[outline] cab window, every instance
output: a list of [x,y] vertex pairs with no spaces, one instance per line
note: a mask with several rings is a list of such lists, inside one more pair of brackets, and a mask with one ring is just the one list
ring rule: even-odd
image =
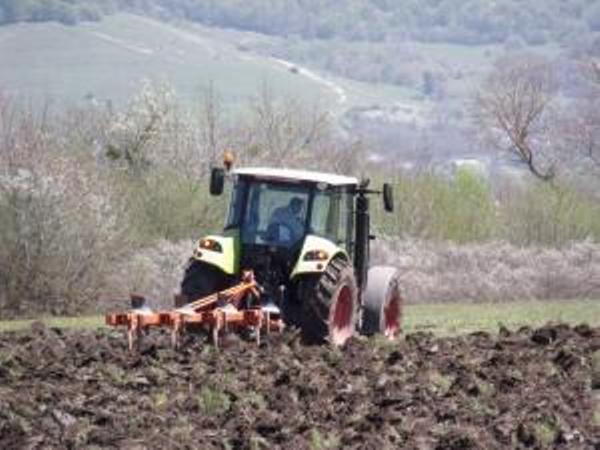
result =
[[262,243],[291,246],[305,236],[306,219],[309,191],[308,187],[266,182],[254,182],[249,185],[246,209],[242,230],[242,242],[258,244]]
[[324,191],[317,191],[314,197],[311,217],[310,232],[318,236],[325,238],[350,251],[350,238],[352,222],[351,198],[348,193],[343,190],[326,190]]

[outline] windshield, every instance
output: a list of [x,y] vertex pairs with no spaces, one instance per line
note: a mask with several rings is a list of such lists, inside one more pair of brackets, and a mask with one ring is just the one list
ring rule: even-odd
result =
[[[229,217],[230,225],[242,223],[241,232],[242,242],[246,244],[265,244],[291,247],[300,241],[306,233],[307,212],[310,188],[306,186],[299,186],[266,182],[244,183],[237,184]],[[244,197],[246,205],[244,217],[240,217],[243,209]],[[247,194],[243,195],[246,190]]]

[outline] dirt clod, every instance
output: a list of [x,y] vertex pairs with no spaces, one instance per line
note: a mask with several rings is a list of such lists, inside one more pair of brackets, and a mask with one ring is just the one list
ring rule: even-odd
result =
[[532,335],[531,340],[536,343],[542,345],[547,345],[556,340],[557,336],[557,329],[549,327],[545,327],[536,330]]

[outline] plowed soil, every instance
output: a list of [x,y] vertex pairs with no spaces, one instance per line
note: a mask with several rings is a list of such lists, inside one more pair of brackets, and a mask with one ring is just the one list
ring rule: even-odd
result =
[[167,334],[155,333],[145,341],[139,354],[128,354],[122,332],[101,330],[90,332],[49,329],[35,323],[30,330],[0,334],[0,448],[198,448],[375,449],[398,448],[441,449],[547,448],[600,448],[600,330],[585,326],[549,325],[540,329],[502,330],[497,334],[476,333],[464,336],[439,338],[427,333],[410,334],[393,344],[377,339],[357,338],[341,350],[303,346],[292,333],[272,338],[258,347],[253,343],[231,338],[219,352],[198,338],[179,351],[170,350]]

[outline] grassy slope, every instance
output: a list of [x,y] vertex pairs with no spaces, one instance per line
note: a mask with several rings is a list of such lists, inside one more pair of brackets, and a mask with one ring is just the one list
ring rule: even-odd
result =
[[191,103],[201,98],[202,89],[212,80],[226,103],[236,103],[256,93],[264,81],[277,93],[335,100],[335,95],[327,86],[303,76],[299,76],[266,58],[259,58],[238,50],[233,45],[202,35],[189,32],[149,19],[124,14],[107,18],[103,22],[67,27],[55,23],[35,24],[22,24],[0,27],[0,53],[2,60],[0,67],[0,87],[29,97],[76,101],[91,93],[100,100],[110,99],[117,103],[130,97],[136,90],[140,80],[145,78],[169,82],[174,85],[179,97]]
[[[318,100],[325,107],[340,110],[354,106],[397,105],[407,108],[410,114],[423,115],[433,107],[432,102],[422,96],[419,85],[415,89],[384,84],[369,84],[301,70],[296,74],[272,59],[241,50],[249,41],[275,39],[241,31],[217,29],[185,23],[177,26],[134,15],[120,14],[105,18],[101,23],[84,23],[70,28],[56,23],[17,24],[0,27],[0,88],[38,99],[53,99],[57,101],[80,101],[89,94],[101,100],[109,99],[119,104],[137,91],[140,80],[145,78],[172,83],[180,98],[192,104],[201,98],[203,88],[212,80],[227,106],[238,105],[257,92],[265,81],[276,93],[302,97],[310,101]],[[461,107],[490,67],[494,59],[504,51],[502,47],[414,43],[408,44],[414,59],[405,66],[417,81],[426,70],[444,74],[447,106]],[[548,53],[549,48],[537,49]]]
[[[577,301],[565,301],[539,302],[533,301],[490,304],[471,304],[459,303],[408,305],[405,309],[404,326],[405,332],[430,331],[440,334],[456,334],[482,330],[495,332],[501,324],[510,329],[514,329],[526,325],[534,327],[542,325],[550,321],[577,324],[585,322],[593,326],[600,326],[600,301],[594,300],[581,300]],[[54,318],[42,319],[45,323],[52,327],[75,328],[97,328],[103,326],[103,317],[99,316],[73,318]],[[0,332],[20,329],[28,327],[32,321],[28,320],[0,322]]]
[[135,15],[120,14],[106,18],[100,23],[85,23],[70,27],[54,23],[28,23],[0,26],[0,89],[23,95],[36,101],[79,102],[90,95],[101,101],[110,100],[117,105],[128,99],[136,92],[142,79],[168,82],[175,87],[178,97],[189,105],[199,101],[204,88],[212,82],[227,107],[239,105],[258,92],[265,82],[276,94],[300,97],[309,102],[317,101],[325,108],[340,111],[353,106],[379,105],[413,102],[414,91],[396,86],[363,83],[302,69],[295,74],[284,65],[272,59],[239,49],[246,33],[229,31],[189,25],[175,26]]

